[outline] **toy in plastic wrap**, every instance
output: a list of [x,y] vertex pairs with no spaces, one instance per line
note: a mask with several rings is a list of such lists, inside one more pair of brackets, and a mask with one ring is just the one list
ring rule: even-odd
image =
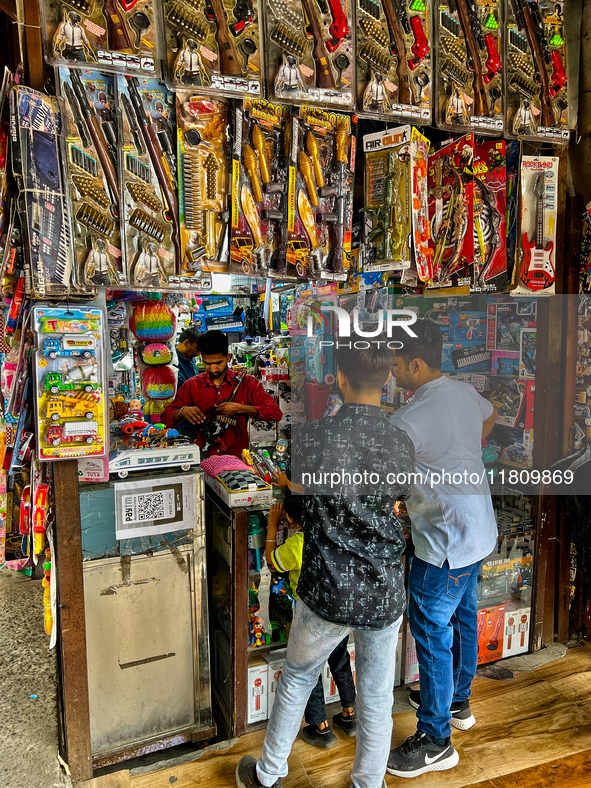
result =
[[431,243],[431,228],[428,211],[428,163],[429,140],[413,126],[411,133],[410,155],[411,159],[411,210],[414,259],[418,277],[423,282],[430,282],[433,277],[433,262],[434,250]]
[[71,305],[67,308],[38,306],[33,308],[33,325],[36,335],[36,400],[38,433],[37,438],[39,460],[56,460],[92,456],[96,457],[105,456],[107,449],[107,417],[105,391],[104,337],[106,333],[105,311],[99,307],[87,307]]
[[558,143],[568,144],[569,136],[566,61],[566,48],[563,21],[565,10],[565,2],[529,2],[525,0],[510,0],[506,7],[506,54],[507,70],[506,95],[506,134],[513,136],[534,139],[544,139]]
[[103,70],[154,74],[158,72],[157,57],[157,48],[160,35],[159,20],[154,10],[154,5],[146,0],[67,0],[66,4],[56,0],[42,0],[41,5],[41,26],[44,36],[45,54],[47,61],[53,65],[94,64]]
[[171,88],[194,87],[207,94],[260,96],[262,90],[262,61],[260,27],[260,14],[258,0],[206,0],[200,3],[193,0],[164,0],[164,20],[167,66],[167,80]]
[[59,73],[59,87],[65,112],[64,119],[67,148],[64,156],[72,208],[77,277],[83,284],[105,286],[124,284],[125,280],[122,257],[119,222],[120,198],[117,168],[118,156],[117,124],[114,106],[114,76],[97,71],[60,68]]
[[429,123],[431,119],[430,105],[432,70],[431,50],[429,41],[430,19],[430,4],[420,0],[357,0],[357,107],[360,114],[379,117],[394,116]]
[[229,106],[226,100],[210,99],[183,91],[177,93],[177,139],[179,158],[181,268],[184,273],[201,280],[200,289],[208,289],[211,285],[210,271],[228,271],[228,243],[227,230],[229,179],[228,129],[229,119]]
[[363,139],[365,184],[364,215],[363,233],[364,241],[362,248],[364,252],[363,271],[380,271],[401,270],[411,266],[411,207],[410,186],[411,182],[410,149],[411,126],[404,126],[367,135]]
[[438,83],[435,105],[437,122],[440,127],[459,132],[470,130],[491,134],[501,134],[503,130],[503,92],[499,3],[494,0],[483,5],[476,0],[442,0],[437,6]]
[[506,239],[506,169],[505,142],[498,140],[487,140],[475,144],[474,175],[474,221],[475,237],[473,281],[470,289],[474,292],[485,290],[491,292],[504,292],[507,284]]
[[270,96],[278,101],[299,102],[303,101],[320,103],[324,106],[330,105],[344,109],[352,109],[354,102],[354,59],[352,35],[353,26],[351,0],[267,0],[265,6],[267,38],[266,47],[267,82]]

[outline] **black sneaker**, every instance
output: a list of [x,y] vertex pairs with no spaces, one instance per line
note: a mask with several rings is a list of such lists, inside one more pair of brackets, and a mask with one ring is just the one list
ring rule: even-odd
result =
[[431,771],[443,771],[453,768],[458,764],[459,756],[453,747],[449,738],[444,746],[436,745],[428,734],[417,731],[399,747],[391,750],[387,764],[387,772],[395,776],[405,778],[412,778]]
[[320,730],[317,725],[307,725],[302,730],[302,738],[309,745],[324,749],[329,749],[333,747],[337,744],[338,740],[337,738],[330,728],[330,727]]
[[[247,755],[242,757],[238,763],[236,769],[236,783],[239,788],[262,788],[262,785],[259,781],[256,772],[256,768],[257,760],[252,756]],[[281,788],[281,778],[278,778],[271,788]]]
[[[451,726],[460,730],[467,730],[474,726],[476,721],[471,711],[469,700],[459,703],[452,703],[450,708],[451,716]],[[420,690],[411,690],[409,696],[409,703],[413,708],[418,709],[421,702]]]
[[342,711],[333,716],[332,721],[333,727],[341,730],[351,737],[356,736],[357,724],[357,720],[355,715],[349,716],[343,716]]

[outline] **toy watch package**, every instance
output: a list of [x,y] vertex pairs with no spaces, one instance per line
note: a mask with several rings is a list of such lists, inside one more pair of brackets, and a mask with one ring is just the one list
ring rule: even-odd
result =
[[195,87],[205,94],[232,95],[245,94],[259,97],[262,91],[263,60],[259,0],[166,0],[163,4],[168,85],[172,88]]
[[324,106],[330,105],[344,109],[354,109],[354,70],[352,4],[353,0],[266,0],[265,6],[266,24],[266,63],[267,83],[270,97],[278,101],[320,103]]
[[505,141],[489,139],[475,143],[474,174],[474,225],[475,235],[473,280],[471,286],[472,293],[484,290],[490,292],[504,292],[507,284],[506,235],[506,170]]
[[362,115],[379,117],[395,116],[429,124],[431,120],[430,102],[431,98],[432,62],[429,39],[430,23],[430,4],[424,0],[357,0],[356,13],[357,90],[356,95],[357,110]]
[[182,254],[181,265],[183,275],[200,278],[200,289],[208,289],[211,285],[211,271],[228,271],[228,244],[227,229],[229,185],[229,150],[228,129],[230,118],[230,108],[227,100],[202,97],[186,91],[179,91],[176,95],[177,138],[179,174],[180,232]]
[[531,139],[543,139],[558,143],[568,144],[569,130],[566,61],[566,49],[563,25],[563,20],[566,10],[564,2],[541,3],[524,0],[508,0],[505,13],[506,33],[506,57],[507,73],[505,106],[507,135]]
[[411,208],[414,260],[418,277],[423,282],[429,283],[433,277],[433,260],[434,252],[431,242],[431,227],[428,212],[428,156],[430,144],[428,139],[418,131],[416,127],[412,127],[410,151],[411,161]]
[[555,253],[558,193],[558,173],[559,161],[558,157],[543,157],[523,156],[521,162],[521,243],[519,271],[517,278],[517,287],[511,291],[513,296],[526,295],[550,295],[555,293]]
[[105,381],[104,339],[107,330],[104,308],[74,305],[55,307],[41,305],[33,308],[33,324],[36,340],[35,382],[36,386],[36,422],[38,426],[38,457],[41,461],[104,456],[107,452],[108,419],[106,410]]
[[501,134],[503,130],[503,93],[500,27],[500,8],[497,0],[483,4],[477,0],[440,0],[437,5],[438,82],[435,103],[437,124],[456,133],[471,130],[486,134]]
[[411,136],[411,126],[404,126],[363,136],[364,168],[365,185],[364,183],[363,272],[399,270],[409,268],[411,263],[411,200],[410,196],[411,170],[410,142]]
[[59,0],[41,0],[41,28],[43,33],[46,59],[52,65],[92,64],[103,70],[153,75],[159,72],[157,47],[160,35],[158,15],[154,12],[154,4],[144,0],[67,0],[66,4]]
[[118,173],[118,131],[114,106],[115,96],[115,76],[95,71],[59,68],[59,89],[64,109],[64,129],[67,144],[64,157],[72,211],[77,279],[84,284],[109,286],[124,284],[126,280],[122,257],[119,222],[120,204]]

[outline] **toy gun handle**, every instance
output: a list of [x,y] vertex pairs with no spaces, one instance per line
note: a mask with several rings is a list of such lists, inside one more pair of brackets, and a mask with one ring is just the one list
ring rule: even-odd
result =
[[332,53],[338,48],[341,42],[350,32],[348,22],[341,5],[340,0],[328,0],[332,22],[329,28],[329,32],[332,37],[326,44],[328,51]]
[[552,86],[549,90],[552,97],[556,95],[567,83],[567,76],[558,51],[553,49],[550,55],[553,66],[553,70],[551,78],[552,80]]
[[106,0],[103,13],[107,22],[107,29],[109,48],[113,51],[121,51],[128,50],[133,51],[131,40],[124,20],[116,4],[115,0]]
[[475,9],[470,13],[465,0],[449,0],[450,10],[456,10],[464,36],[469,57],[469,64],[473,73],[474,115],[487,118],[490,114],[487,97],[482,74],[482,66],[477,39],[472,21],[477,22],[478,37],[482,37],[482,33],[477,19],[474,19]]
[[71,86],[68,82],[63,82],[63,91],[71,111],[73,119],[83,147],[87,148],[91,145],[85,121],[74,93]]
[[323,33],[320,20],[313,4],[314,0],[301,0],[302,6],[305,14],[308,20],[313,39],[313,49],[312,53],[316,68],[316,87],[324,89],[334,89],[336,84],[326,45],[323,38]]
[[483,75],[483,80],[486,85],[501,71],[502,65],[496,43],[495,38],[491,32],[484,37],[484,42],[488,53],[488,57],[485,63],[487,69],[488,69],[487,73]]
[[414,100],[411,85],[409,69],[406,58],[406,49],[401,24],[396,14],[391,0],[382,0],[382,4],[385,15],[391,42],[391,49],[392,53],[397,55],[397,64],[396,68],[398,79],[398,87],[397,102],[405,105],[414,104]]
[[142,137],[133,108],[126,93],[122,93],[120,97],[128,120],[130,129],[137,152],[141,156],[145,154],[145,149],[143,144]]
[[232,76],[240,75],[242,71],[235,46],[230,36],[225,12],[221,0],[207,0],[205,10],[205,14],[209,21],[215,23],[215,38],[218,48],[220,71],[223,75]]
[[430,51],[428,40],[424,32],[420,16],[416,15],[411,17],[410,24],[415,39],[411,49],[414,58],[408,60],[408,67],[413,71],[421,64]]
[[552,103],[548,75],[544,58],[543,46],[539,38],[539,30],[533,15],[531,6],[535,5],[538,11],[536,2],[531,4],[526,0],[512,0],[515,16],[525,31],[533,58],[538,80],[540,85],[541,121],[543,126],[556,126],[556,121]]

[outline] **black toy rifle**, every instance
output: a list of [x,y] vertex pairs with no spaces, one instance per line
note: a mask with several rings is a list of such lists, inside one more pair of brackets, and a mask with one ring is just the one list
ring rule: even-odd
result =
[[545,63],[550,62],[550,58],[539,7],[537,2],[528,2],[528,0],[511,0],[516,21],[520,30],[524,30],[526,35],[535,66],[537,78],[540,86],[541,120],[543,126],[552,127],[556,125],[555,113],[552,104],[548,75]]
[[472,85],[474,97],[474,115],[478,117],[488,117],[490,113],[483,77],[480,49],[484,49],[484,40],[476,7],[475,0],[448,0],[448,5],[451,12],[457,14],[463,33],[468,56],[467,65],[473,73],[473,80]]
[[223,5],[222,0],[207,0],[205,8],[205,15],[207,19],[215,25],[215,39],[218,46],[220,73],[224,75],[231,76],[241,75],[242,71],[235,45],[230,37],[226,14]]
[[415,103],[411,86],[410,72],[408,66],[403,32],[410,34],[410,26],[404,5],[398,0],[382,0],[382,5],[386,19],[391,42],[391,52],[397,56],[397,64],[396,68],[398,81],[397,103],[408,105]]
[[314,6],[314,0],[301,0],[302,5],[309,27],[313,40],[313,47],[312,54],[316,67],[316,87],[324,89],[335,89],[336,83],[330,60],[328,51],[325,44],[323,34],[322,24]]
[[129,126],[137,152],[140,156],[144,155],[145,151],[140,130],[137,121],[134,110],[128,97],[125,93],[121,93],[121,100],[128,120]]
[[77,130],[83,147],[88,148],[91,144],[88,134],[88,130],[75,95],[70,84],[67,82],[63,82],[63,90],[72,114],[73,120]]
[[343,120],[337,122],[335,139],[337,170],[337,194],[335,198],[336,208],[336,221],[334,234],[335,240],[331,256],[331,267],[333,273],[341,273],[344,269],[344,241],[350,192],[347,182],[348,148],[349,133]]
[[[233,416],[224,416],[219,414],[207,418],[199,427],[204,439],[204,444],[201,450],[202,454],[206,457],[213,446],[217,444],[228,428],[237,426],[237,419]],[[229,398],[226,402],[232,402],[236,395],[241,384],[246,376],[245,373],[237,377],[237,382]]]

